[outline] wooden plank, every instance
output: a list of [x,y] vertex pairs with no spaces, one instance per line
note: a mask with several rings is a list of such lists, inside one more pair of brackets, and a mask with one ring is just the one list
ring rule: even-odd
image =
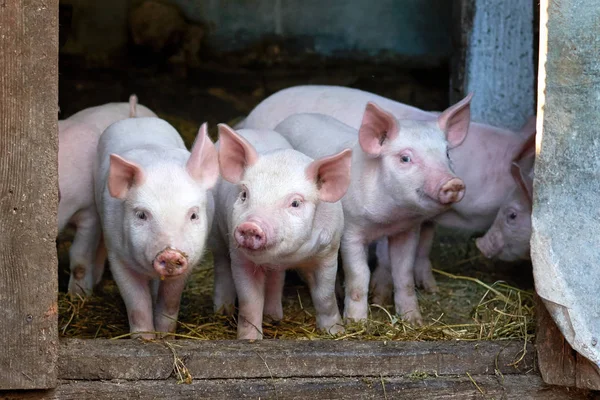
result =
[[[305,341],[267,340],[254,342],[232,341],[199,341],[177,340],[170,342],[176,355],[182,360],[194,378],[211,379],[313,377],[386,376],[409,375],[417,371],[436,375],[449,375],[470,373],[479,375],[500,373],[513,374],[530,370],[533,366],[533,345],[523,354],[524,342],[427,342]],[[173,371],[173,351],[162,342],[145,343],[135,340],[86,340],[71,339],[62,341],[59,362],[59,378],[64,379],[87,379],[92,380],[107,379],[167,379]],[[517,367],[510,365],[523,356]]]
[[[580,0],[576,2],[549,0],[541,0],[540,5],[540,58],[539,62],[537,134],[532,222],[531,251],[536,290],[562,335],[558,335],[550,319],[540,321],[539,342],[540,365],[544,378],[551,382],[600,389],[600,344],[600,301],[598,295],[600,275],[594,273],[600,263],[600,249],[598,195],[600,191],[600,112],[600,65],[598,61],[600,42],[597,35],[600,18],[600,11],[597,0]],[[589,359],[593,364],[584,363],[583,357]],[[580,354],[575,355],[572,348]]]
[[453,46],[455,50],[451,62],[450,101],[452,105],[470,92],[475,92],[471,105],[471,116],[472,120],[510,129],[519,129],[535,111],[534,106],[535,90],[534,85],[535,79],[533,55],[534,31],[533,27],[534,11],[533,2],[522,0],[454,0],[453,17]]
[[537,296],[536,305],[536,347],[538,368],[544,381],[549,384],[600,390],[600,375],[592,363],[573,349],[566,340],[551,317],[542,301]]
[[0,338],[0,389],[17,388],[46,388],[55,386],[56,376],[55,364],[58,351],[57,324],[57,264],[55,242],[57,223],[56,219],[58,195],[57,173],[58,57],[58,0],[0,0],[0,249]]
[[468,88],[467,59],[471,34],[473,27],[473,21],[475,9],[475,0],[453,0],[452,21],[452,44],[454,49],[450,61],[450,89],[449,98],[450,104],[454,104],[463,99],[468,94]]
[[509,375],[502,377],[471,375],[472,381],[468,376],[452,377],[429,377],[425,379],[397,378],[291,378],[228,380],[200,380],[187,384],[177,384],[174,380],[166,381],[61,381],[57,389],[46,392],[14,393],[0,394],[1,400],[51,400],[70,400],[163,399],[173,400],[188,399],[235,399],[240,398],[290,400],[321,399],[392,399],[431,400],[499,399],[508,400],[581,400],[593,398],[584,392],[565,388],[546,386],[537,375]]

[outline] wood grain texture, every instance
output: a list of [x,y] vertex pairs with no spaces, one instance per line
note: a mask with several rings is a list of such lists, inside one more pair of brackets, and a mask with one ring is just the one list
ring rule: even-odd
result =
[[27,389],[54,387],[56,379],[55,366],[58,348],[57,329],[57,265],[55,241],[58,192],[57,168],[58,62],[58,0],[0,0],[0,305],[0,389],[19,388]]
[[598,371],[590,361],[575,351],[569,344],[558,328],[541,300],[537,296],[536,305],[536,322],[537,326],[536,345],[538,368],[544,381],[549,384],[576,387],[596,390],[600,390],[600,375]]
[[335,399],[351,400],[358,399],[465,400],[477,399],[518,400],[572,400],[597,399],[598,397],[582,391],[545,385],[537,375],[482,376],[472,375],[472,381],[468,376],[448,377],[434,377],[425,379],[397,378],[297,378],[206,380],[195,381],[191,384],[177,384],[174,380],[166,381],[61,381],[57,389],[45,392],[13,393],[0,394],[1,400],[85,400],[150,399],[154,400],[165,399],[171,400],[196,399],[270,399],[282,400]]
[[[408,375],[418,372],[433,375],[459,375],[467,373],[479,375],[495,375],[497,370],[504,374],[521,373],[533,369],[533,346],[529,345],[525,354],[516,367],[511,365],[523,355],[524,342],[446,342],[314,341],[263,340],[252,343],[240,341],[199,341],[177,340],[171,342],[176,354],[184,363],[194,379],[214,379],[316,377],[369,377]],[[162,342],[145,343],[135,340],[84,340],[71,339],[61,341],[59,364],[59,379],[109,380],[114,379],[167,379],[173,371],[173,351]]]

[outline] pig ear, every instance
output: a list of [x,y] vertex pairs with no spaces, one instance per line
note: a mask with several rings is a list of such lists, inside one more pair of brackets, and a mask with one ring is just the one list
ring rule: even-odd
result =
[[438,116],[438,126],[446,135],[447,140],[449,144],[449,148],[453,148],[459,146],[464,140],[467,134],[470,122],[470,104],[473,94],[474,93],[469,93],[464,99],[447,109]]
[[536,131],[536,115],[532,115],[522,127],[519,132],[523,137],[527,137]]
[[514,158],[513,161],[518,162],[527,158],[531,157],[535,157],[535,145],[536,133],[535,129],[534,129],[523,143],[523,144],[519,149]]
[[511,166],[511,173],[517,185],[521,188],[523,192],[526,196],[531,206],[533,202],[533,180],[529,177],[521,166],[517,162],[513,162]]
[[134,163],[130,162],[115,154],[110,154],[110,163],[108,181],[107,183],[110,195],[115,198],[121,199],[125,198],[130,188],[135,185],[140,185],[143,181],[145,176],[141,167]]
[[136,95],[135,94],[131,94],[129,98],[129,109],[130,107],[129,116],[131,118],[135,118],[137,115],[137,107],[138,99]]
[[364,152],[368,154],[376,157],[380,155],[384,143],[389,140],[393,140],[398,136],[399,128],[396,118],[390,113],[384,110],[374,103],[369,101],[366,106],[361,125],[359,129],[359,143]]
[[351,156],[353,152],[349,149],[345,149],[339,153],[313,161],[306,169],[306,177],[317,185],[320,200],[327,202],[335,202],[341,199],[345,194],[350,183]]
[[226,181],[233,183],[238,183],[242,178],[246,168],[256,163],[258,155],[253,146],[226,124],[218,124],[220,147],[218,156],[220,169],[221,174]]
[[191,155],[186,164],[186,170],[193,179],[208,189],[212,188],[215,184],[217,180],[219,172],[217,151],[207,132],[207,123],[202,123],[191,151]]

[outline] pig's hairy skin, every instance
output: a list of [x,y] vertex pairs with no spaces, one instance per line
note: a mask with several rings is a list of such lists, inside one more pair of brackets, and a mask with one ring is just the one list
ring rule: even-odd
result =
[[[445,212],[437,216],[434,221],[442,226],[476,232],[482,232],[489,228],[496,216],[507,194],[516,186],[510,174],[510,164],[513,157],[524,141],[523,135],[512,131],[474,122],[471,122],[468,134],[461,145],[450,150],[450,155],[455,173],[465,182],[466,190],[464,198]],[[367,92],[356,89],[342,87],[313,85],[295,87],[282,90],[264,100],[236,127],[271,129],[293,113],[319,113],[331,116],[356,129],[360,127],[365,106],[368,101],[373,101],[399,119],[434,120],[439,113],[425,111]],[[415,263],[415,278],[418,285],[430,291],[437,291],[428,256],[432,245],[434,225],[426,225],[421,228],[421,238],[419,242],[418,257]],[[378,304],[386,304],[386,299],[390,298],[392,285],[388,273],[375,270],[373,279],[377,279],[375,287],[375,296]],[[378,294],[378,287],[382,288],[383,292]],[[378,275],[384,280],[379,281]]]
[[400,134],[397,138],[384,144],[381,157],[373,158],[365,153],[358,142],[356,130],[328,116],[317,114],[296,114],[283,121],[275,129],[284,135],[296,149],[313,157],[336,151],[344,147],[353,147],[351,183],[347,193],[342,200],[345,222],[344,233],[341,240],[341,248],[346,285],[345,318],[357,320],[367,319],[369,274],[366,245],[383,236],[393,237],[396,245],[395,252],[402,256],[397,257],[393,282],[396,289],[396,311],[408,320],[417,324],[422,322],[413,283],[413,263],[417,248],[420,224],[427,218],[443,211],[445,207],[423,196],[417,190],[405,190],[406,187],[422,187],[426,184],[419,173],[407,174],[397,172],[396,155],[401,149],[415,145],[418,139],[426,151],[420,152],[425,164],[431,164],[433,170],[438,169],[443,170],[446,160],[446,142],[441,131],[434,122],[419,123],[412,121],[401,121]]
[[[111,103],[82,110],[64,120],[59,121],[59,147],[58,162],[60,199],[58,207],[58,231],[63,231],[67,224],[73,224],[77,230],[69,252],[71,274],[67,291],[73,295],[91,295],[94,286],[102,279],[106,254],[102,238],[100,222],[95,203],[93,181],[93,169],[99,137],[108,126],[115,122],[130,117],[132,104],[130,99],[130,103]],[[133,98],[137,116],[156,116],[151,110],[137,103],[137,98]]]
[[[250,142],[259,154],[257,163],[246,169],[242,180],[250,190],[249,199],[256,198],[260,203],[245,210],[238,201],[240,186],[232,184],[221,178],[215,189],[215,200],[218,205],[211,237],[213,254],[215,262],[215,312],[232,313],[237,290],[239,304],[238,339],[262,339],[262,314],[279,321],[283,316],[282,293],[286,269],[297,268],[308,284],[316,311],[317,327],[333,333],[343,332],[343,328],[334,291],[337,268],[337,256],[344,220],[340,202],[330,203],[318,201],[316,185],[306,179],[305,169],[313,160],[294,150],[280,135],[271,131],[240,130],[236,132]],[[250,214],[270,215],[269,221],[275,225],[279,240],[276,245],[256,254],[245,252],[237,246],[232,235],[236,227]],[[294,224],[286,215],[287,211],[281,206],[282,197],[294,193],[303,194],[305,201],[302,221]]]
[[[199,263],[204,252],[207,235],[214,213],[214,201],[207,185],[193,179],[185,168],[190,155],[177,131],[166,122],[157,118],[136,118],[118,122],[107,129],[100,138],[95,168],[95,193],[102,224],[111,270],[126,305],[131,332],[174,332],[176,325],[182,293],[186,279],[193,267]],[[140,166],[146,175],[143,183],[134,185],[129,189],[125,200],[114,198],[110,195],[107,185],[111,154],[116,154]],[[188,272],[173,278],[161,280],[153,266],[154,257],[165,247],[176,249],[188,256]],[[143,224],[136,220],[135,210],[138,206],[151,210],[152,217]],[[198,211],[198,220],[191,222],[187,215],[194,206]],[[156,335],[145,333],[131,336],[152,339]]]

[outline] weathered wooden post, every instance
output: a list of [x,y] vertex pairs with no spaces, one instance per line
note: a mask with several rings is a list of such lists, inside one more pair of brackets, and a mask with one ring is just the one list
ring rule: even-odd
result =
[[[543,378],[547,383],[600,389],[600,376],[597,371],[600,361],[600,107],[600,9],[596,0],[563,1],[553,0],[542,0],[540,7],[540,58],[539,67],[537,159],[535,167],[532,251],[536,289],[565,338],[560,337],[549,317],[538,330],[538,357]],[[579,353],[575,355],[570,346]]]
[[58,348],[57,315],[57,266],[55,240],[57,225],[56,217],[58,197],[57,173],[58,57],[58,0],[9,0],[0,2],[0,325],[0,389],[29,389],[54,387],[56,383],[56,363]]

